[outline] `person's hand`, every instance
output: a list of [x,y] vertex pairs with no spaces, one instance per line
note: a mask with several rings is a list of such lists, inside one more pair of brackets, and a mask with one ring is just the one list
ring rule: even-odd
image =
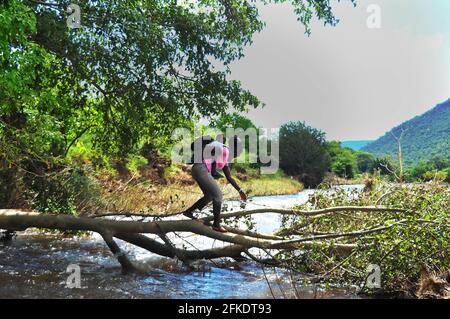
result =
[[240,190],[239,192],[241,200],[243,201],[247,201],[247,196],[243,190]]

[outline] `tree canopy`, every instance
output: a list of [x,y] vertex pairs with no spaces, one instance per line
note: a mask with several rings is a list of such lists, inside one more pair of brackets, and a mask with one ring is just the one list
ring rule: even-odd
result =
[[313,187],[322,182],[325,172],[329,169],[330,157],[326,148],[325,133],[317,129],[311,127],[302,122],[291,122],[284,125],[280,128],[279,140],[280,148],[280,166],[287,174],[299,176],[300,180],[308,187]]
[[[199,116],[213,117],[223,115],[230,108],[240,112],[261,105],[258,98],[242,87],[239,81],[227,79],[230,63],[242,57],[244,47],[250,44],[255,33],[261,31],[264,25],[258,14],[258,2],[238,0],[173,1],[161,0],[142,1],[132,0],[125,1],[107,0],[94,1],[82,0],[77,2],[81,10],[81,28],[71,30],[66,26],[68,1],[8,0],[0,4],[2,28],[0,41],[1,59],[0,105],[3,127],[17,122],[19,118],[31,126],[41,129],[43,120],[52,133],[57,153],[63,154],[79,136],[89,131],[95,138],[95,146],[109,153],[123,155],[143,140],[169,136],[174,127],[181,126],[187,119]],[[309,24],[314,15],[331,26],[337,22],[331,11],[330,1],[291,1],[299,20],[309,33]],[[288,1],[260,1],[263,5],[272,2],[279,3]]]
[[[41,178],[38,183],[31,177],[25,188],[38,186],[39,192],[48,175],[65,170],[69,163],[67,156],[73,148],[81,144],[96,156],[107,161],[112,158],[122,159],[138,151],[143,145],[170,146],[172,130],[177,127],[191,127],[193,122],[201,118],[215,119],[233,112],[244,112],[248,109],[261,106],[261,101],[237,81],[229,79],[230,63],[242,57],[244,48],[251,44],[253,35],[263,29],[264,25],[258,14],[258,6],[270,3],[290,2],[307,33],[313,16],[332,26],[337,22],[331,11],[330,1],[305,0],[301,1],[276,0],[272,1],[222,0],[179,1],[155,0],[119,0],[77,1],[81,11],[81,28],[72,29],[67,26],[69,15],[66,11],[71,1],[39,0],[5,0],[0,3],[0,162],[1,188],[12,191],[25,174]],[[13,195],[7,195],[5,202]]]
[[356,175],[357,171],[357,160],[355,152],[349,148],[343,148],[340,142],[332,141],[327,143],[327,149],[329,154],[331,158],[331,171],[340,177],[347,178],[352,178]]

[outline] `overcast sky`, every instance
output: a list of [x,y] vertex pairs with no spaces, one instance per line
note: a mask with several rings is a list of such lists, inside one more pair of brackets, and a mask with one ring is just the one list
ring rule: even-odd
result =
[[[241,80],[244,86],[258,96],[267,105],[264,109],[250,111],[249,116],[258,126],[275,128],[291,120],[301,120],[326,132],[328,139],[347,140],[376,139],[394,126],[426,111],[438,103],[450,99],[450,0],[359,0],[356,9],[347,1],[335,4],[335,12],[341,21],[337,27],[325,27],[320,23],[313,23],[311,37],[305,36],[303,26],[297,21],[290,5],[277,5],[261,6],[260,13],[267,26],[261,33],[256,35],[253,44],[246,49],[244,58],[232,65],[232,78]],[[369,15],[366,8],[371,4],[378,4],[381,8],[381,29],[369,29],[366,22]]]

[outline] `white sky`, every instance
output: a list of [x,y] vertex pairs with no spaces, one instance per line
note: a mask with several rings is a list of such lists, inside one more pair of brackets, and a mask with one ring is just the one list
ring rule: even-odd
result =
[[[356,9],[347,0],[335,4],[335,13],[341,21],[337,27],[323,27],[322,23],[313,23],[311,37],[305,36],[303,26],[297,21],[290,5],[277,5],[261,6],[260,13],[267,26],[260,34],[255,35],[254,42],[245,52],[245,57],[232,65],[232,78],[241,80],[245,88],[249,89],[267,105],[264,109],[251,111],[248,116],[258,125],[264,127],[277,127],[291,120],[301,120],[326,132],[328,139],[345,140],[375,139],[402,122],[423,113],[438,103],[450,99],[450,0],[359,0]],[[369,29],[366,24],[369,14],[366,10],[369,4],[378,4],[381,8],[382,25],[380,29]]]

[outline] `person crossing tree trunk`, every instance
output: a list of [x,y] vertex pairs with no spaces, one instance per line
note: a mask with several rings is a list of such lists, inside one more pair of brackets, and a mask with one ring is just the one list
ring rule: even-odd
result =
[[[199,186],[203,193],[203,197],[201,198],[189,208],[183,212],[183,215],[192,219],[196,219],[193,213],[196,210],[202,210],[206,205],[212,201],[213,205],[213,214],[214,216],[213,229],[220,232],[227,232],[220,224],[220,215],[222,207],[223,195],[221,190],[213,175],[217,176],[217,171],[222,170],[227,180],[239,193],[240,197],[243,201],[247,201],[247,196],[237,183],[232,177],[230,168],[228,164],[231,160],[239,156],[243,150],[243,146],[241,140],[235,135],[231,140],[230,148],[218,141],[209,141],[206,145],[202,145],[202,156],[196,157],[197,161],[193,161],[192,176]],[[207,146],[212,156],[205,158],[204,150]],[[223,136],[221,141],[224,141]],[[201,161],[198,160],[200,157]]]

